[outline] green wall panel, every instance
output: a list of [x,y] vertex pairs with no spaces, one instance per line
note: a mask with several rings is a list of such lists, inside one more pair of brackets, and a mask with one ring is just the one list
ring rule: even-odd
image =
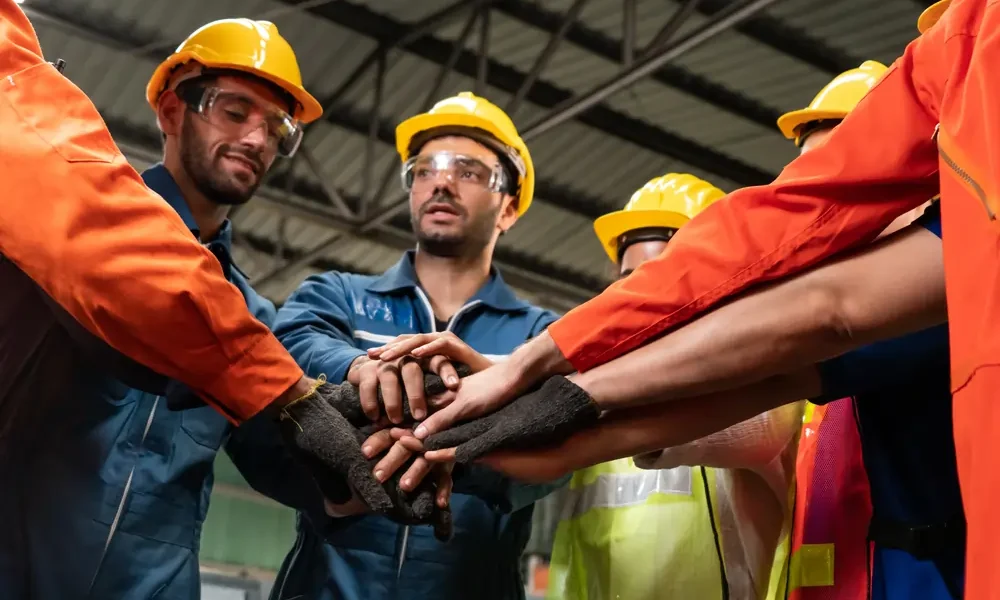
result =
[[271,570],[277,570],[295,541],[295,512],[253,492],[242,478],[224,453],[220,453],[216,466],[216,487],[213,491],[211,502],[201,541],[201,561],[219,563]]

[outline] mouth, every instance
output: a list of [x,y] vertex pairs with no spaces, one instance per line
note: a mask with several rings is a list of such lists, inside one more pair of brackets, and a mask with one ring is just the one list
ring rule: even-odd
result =
[[249,172],[255,176],[259,174],[260,167],[257,163],[245,157],[237,155],[228,154],[223,156],[224,158],[234,164]]
[[445,216],[449,215],[454,216],[461,216],[459,211],[455,207],[447,203],[437,202],[427,206],[424,211],[425,216]]

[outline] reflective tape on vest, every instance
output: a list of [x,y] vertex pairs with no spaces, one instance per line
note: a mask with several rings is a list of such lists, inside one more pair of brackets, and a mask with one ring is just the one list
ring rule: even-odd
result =
[[570,519],[577,517],[594,508],[615,508],[643,504],[653,493],[692,495],[692,470],[688,468],[674,468],[676,469],[621,473],[607,473],[600,475],[591,483],[583,487],[569,490],[561,518]]
[[794,590],[803,587],[834,586],[834,544],[830,543],[824,544],[803,544],[792,554],[790,573],[790,588]]

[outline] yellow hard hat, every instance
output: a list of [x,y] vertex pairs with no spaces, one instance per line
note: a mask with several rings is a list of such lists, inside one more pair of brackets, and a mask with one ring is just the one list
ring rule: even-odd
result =
[[292,115],[304,123],[313,121],[321,116],[323,111],[319,102],[304,89],[298,64],[294,52],[288,42],[279,34],[276,26],[269,22],[240,18],[214,21],[196,30],[165,60],[157,67],[147,85],[146,92],[147,101],[155,110],[160,96],[167,88],[172,74],[177,67],[192,61],[207,68],[243,71],[266,80],[280,87],[293,97],[299,105]]
[[594,223],[594,229],[602,245],[613,262],[618,263],[618,246],[621,236],[637,229],[652,228],[663,228],[678,229],[712,203],[726,195],[723,191],[708,182],[689,174],[669,173],[651,180],[634,193],[623,209],[599,217]]
[[793,139],[799,144],[799,136],[804,125],[821,120],[842,120],[874,86],[888,68],[884,65],[874,60],[867,60],[859,67],[846,71],[835,78],[820,91],[806,108],[789,112],[781,116],[777,122],[779,128],[786,138]]
[[519,216],[527,211],[533,198],[535,179],[533,163],[528,149],[509,116],[494,104],[469,92],[463,92],[455,96],[439,101],[428,112],[414,116],[400,123],[396,129],[396,146],[402,161],[406,162],[414,149],[414,140],[420,141],[421,135],[434,130],[446,130],[452,128],[478,130],[488,135],[474,138],[480,141],[491,143],[512,162],[518,176],[517,210]]
[[923,11],[917,21],[917,29],[922,34],[935,24],[941,17],[950,4],[951,0],[940,0]]

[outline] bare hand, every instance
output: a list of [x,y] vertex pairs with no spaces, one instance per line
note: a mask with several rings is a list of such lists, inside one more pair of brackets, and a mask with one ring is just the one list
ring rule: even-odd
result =
[[[374,475],[380,483],[384,483],[416,453],[422,453],[422,445],[410,435],[409,429],[384,429],[370,436],[362,445],[362,452],[370,459],[387,452],[374,467]],[[417,457],[400,479],[400,488],[406,491],[413,491],[429,473],[434,472],[438,488],[437,501],[442,508],[447,506],[452,488],[451,473],[453,468],[452,464],[434,464],[421,457]]]
[[519,390],[518,375],[508,362],[501,362],[485,370],[463,379],[453,402],[431,415],[416,428],[414,434],[417,439],[424,439],[431,434],[447,429],[456,423],[483,415],[494,411],[515,398]]
[[494,363],[476,351],[450,331],[443,332],[400,336],[383,347],[368,350],[368,358],[391,361],[409,354],[419,359],[428,361],[429,370],[439,375],[451,389],[457,389],[459,382],[452,361],[467,364],[473,373],[484,370]]
[[375,422],[380,418],[379,391],[381,390],[385,413],[392,423],[398,424],[403,421],[403,392],[404,388],[411,413],[415,419],[423,419],[427,414],[427,405],[424,393],[424,374],[420,363],[412,358],[405,356],[392,361],[380,361],[361,356],[352,363],[347,378],[348,382],[358,387],[362,409],[367,417]]

